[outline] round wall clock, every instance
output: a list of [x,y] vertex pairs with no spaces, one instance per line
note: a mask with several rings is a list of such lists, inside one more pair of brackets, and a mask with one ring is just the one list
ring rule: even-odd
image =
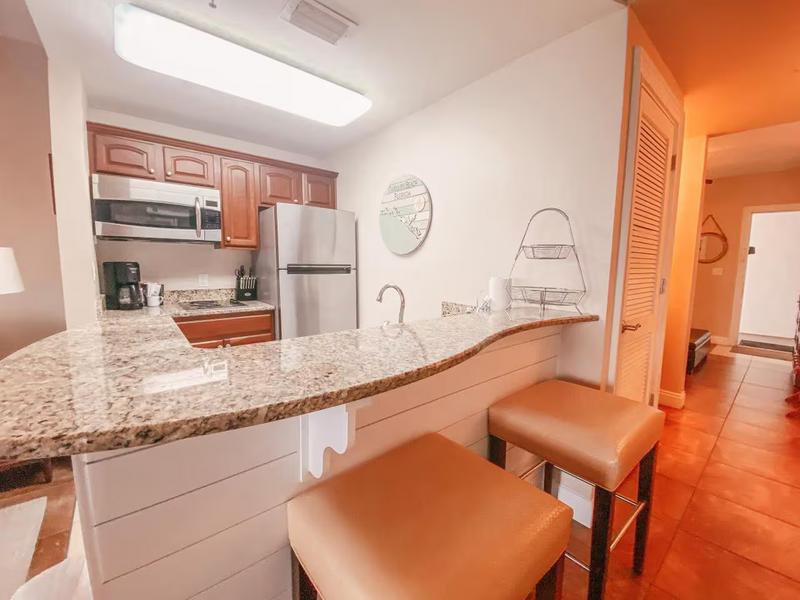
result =
[[392,181],[384,193],[380,207],[379,216],[381,234],[388,249],[395,254],[402,255],[410,254],[422,245],[429,231],[432,213],[432,202],[428,188],[422,180],[412,175],[405,175]]

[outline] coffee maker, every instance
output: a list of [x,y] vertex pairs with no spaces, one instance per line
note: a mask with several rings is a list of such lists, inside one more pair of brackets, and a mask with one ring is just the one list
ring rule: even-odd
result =
[[143,308],[142,294],[140,287],[140,273],[139,264],[135,262],[105,262],[103,265],[106,308],[112,310],[134,310]]

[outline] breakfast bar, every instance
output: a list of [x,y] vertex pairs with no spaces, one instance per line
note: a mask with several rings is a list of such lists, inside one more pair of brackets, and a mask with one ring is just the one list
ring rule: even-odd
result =
[[[146,597],[211,600],[229,598],[290,599],[290,554],[286,524],[286,502],[321,478],[340,472],[425,433],[437,432],[485,457],[488,450],[487,410],[490,405],[512,392],[556,376],[562,328],[597,320],[596,316],[548,310],[543,319],[537,308],[462,315],[243,346],[206,349],[192,347],[174,320],[186,314],[171,306],[132,313],[105,313],[95,324],[63,332],[25,348],[0,362],[0,459],[20,459],[72,455],[81,527],[94,600],[130,600]],[[507,469],[522,473],[537,459],[513,445],[508,451]],[[236,310],[257,311],[270,307],[255,303]]]

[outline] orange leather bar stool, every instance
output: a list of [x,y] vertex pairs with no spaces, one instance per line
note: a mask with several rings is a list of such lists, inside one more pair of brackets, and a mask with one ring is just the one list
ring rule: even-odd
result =
[[288,502],[288,532],[293,553],[294,599],[304,600],[320,598],[327,600],[493,600],[558,599],[573,509],[438,434],[429,434],[323,482]]
[[[609,554],[629,527],[636,521],[634,569],[637,574],[643,570],[648,529],[657,444],[664,426],[665,415],[655,408],[624,398],[567,382],[551,380],[523,390],[496,403],[489,408],[490,460],[500,466],[505,466],[506,442],[511,443],[544,459],[541,463],[523,476],[544,465],[544,490],[552,494],[553,466],[595,486],[590,565],[585,564],[567,553],[568,558],[589,572],[589,600],[600,600],[604,594]],[[637,508],[616,537],[612,539],[613,508],[615,496]],[[638,464],[639,468],[638,500],[634,501],[617,494],[616,490]]]

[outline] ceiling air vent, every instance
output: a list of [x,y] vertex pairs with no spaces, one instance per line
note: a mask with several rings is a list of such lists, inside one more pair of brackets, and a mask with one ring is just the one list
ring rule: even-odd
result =
[[315,0],[291,0],[282,11],[280,15],[282,19],[311,34],[327,42],[335,45],[351,31],[357,24],[321,3]]

